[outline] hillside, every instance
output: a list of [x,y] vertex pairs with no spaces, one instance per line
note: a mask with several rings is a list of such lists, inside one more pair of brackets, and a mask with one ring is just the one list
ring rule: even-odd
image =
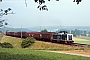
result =
[[[34,49],[47,49],[56,48],[54,49],[63,48],[68,48],[66,46],[62,45],[49,42],[39,41],[36,40],[34,44],[32,44],[34,45],[27,48]],[[1,44],[3,42],[7,42],[11,43],[14,47],[15,48],[21,48],[21,43],[23,39],[9,36],[2,36],[4,37],[0,40]]]

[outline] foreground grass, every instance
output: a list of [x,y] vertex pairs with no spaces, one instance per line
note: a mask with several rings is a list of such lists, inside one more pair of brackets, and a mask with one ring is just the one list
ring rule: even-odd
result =
[[23,49],[19,49],[13,48],[14,49],[9,49],[5,48],[7,49],[3,48],[0,48],[0,60],[90,60],[90,57],[84,57],[71,55],[65,54],[55,53],[51,52],[47,52],[36,50]]
[[63,45],[56,44],[48,43],[37,41],[36,41],[34,45],[29,47],[26,49],[22,49],[21,46],[22,39],[13,37],[5,36],[4,36],[2,40],[0,42],[9,42],[15,47],[11,49],[12,48],[0,48],[0,60],[90,60],[90,58],[89,57],[85,57],[70,55],[62,54],[58,53],[54,53],[41,51],[39,50],[72,50],[73,48],[72,46],[71,48]]

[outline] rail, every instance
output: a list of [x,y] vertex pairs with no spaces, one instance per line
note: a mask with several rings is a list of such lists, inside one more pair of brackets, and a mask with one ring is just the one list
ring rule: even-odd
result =
[[86,44],[81,44],[77,43],[73,43],[69,45],[72,46],[84,47],[90,48],[90,45]]

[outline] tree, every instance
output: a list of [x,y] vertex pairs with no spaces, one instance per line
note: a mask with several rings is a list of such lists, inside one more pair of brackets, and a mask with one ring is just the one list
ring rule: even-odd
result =
[[43,30],[40,31],[42,32],[49,32],[45,29]]
[[76,2],[78,6],[79,2],[83,1],[81,0],[75,0],[72,2]]
[[[10,12],[12,9],[11,8],[8,8],[9,9],[3,10],[3,9],[0,9],[0,18],[2,18],[4,15],[8,15],[8,14],[14,14],[13,11],[12,12]],[[8,23],[6,22],[7,19],[0,19],[0,27],[6,26],[5,25],[8,25]],[[10,13],[9,12],[10,12]]]
[[12,10],[13,9],[9,8],[5,10],[1,9],[0,10],[0,18],[5,15],[12,14],[14,14],[13,11],[10,13],[8,12]]
[[[39,6],[36,8],[39,8],[39,10],[47,10],[48,12],[48,9],[46,5],[42,5],[44,6],[41,5],[45,3],[45,0],[33,0],[37,3],[39,3]],[[72,2],[76,2],[78,6],[79,2],[83,1],[81,0],[75,0]],[[50,1],[52,0],[47,0]],[[55,0],[58,1],[60,0]]]
[[[48,12],[48,9],[46,5],[41,5],[45,3],[45,0],[34,0],[34,2],[39,4],[39,6],[37,7],[40,11],[43,10],[47,10]],[[83,1],[81,0],[74,0],[72,1],[77,3],[78,6],[79,2]],[[25,0],[26,8],[27,6],[26,0]],[[0,0],[1,3],[3,1],[1,0]],[[52,0],[47,0],[50,1]],[[55,0],[58,1],[60,0]]]

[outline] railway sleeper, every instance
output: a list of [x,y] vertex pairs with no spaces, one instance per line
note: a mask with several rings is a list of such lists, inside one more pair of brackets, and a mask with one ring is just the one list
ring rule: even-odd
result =
[[51,42],[54,43],[58,42],[60,40],[54,39],[52,39]]
[[90,45],[88,45],[88,48],[90,48]]

